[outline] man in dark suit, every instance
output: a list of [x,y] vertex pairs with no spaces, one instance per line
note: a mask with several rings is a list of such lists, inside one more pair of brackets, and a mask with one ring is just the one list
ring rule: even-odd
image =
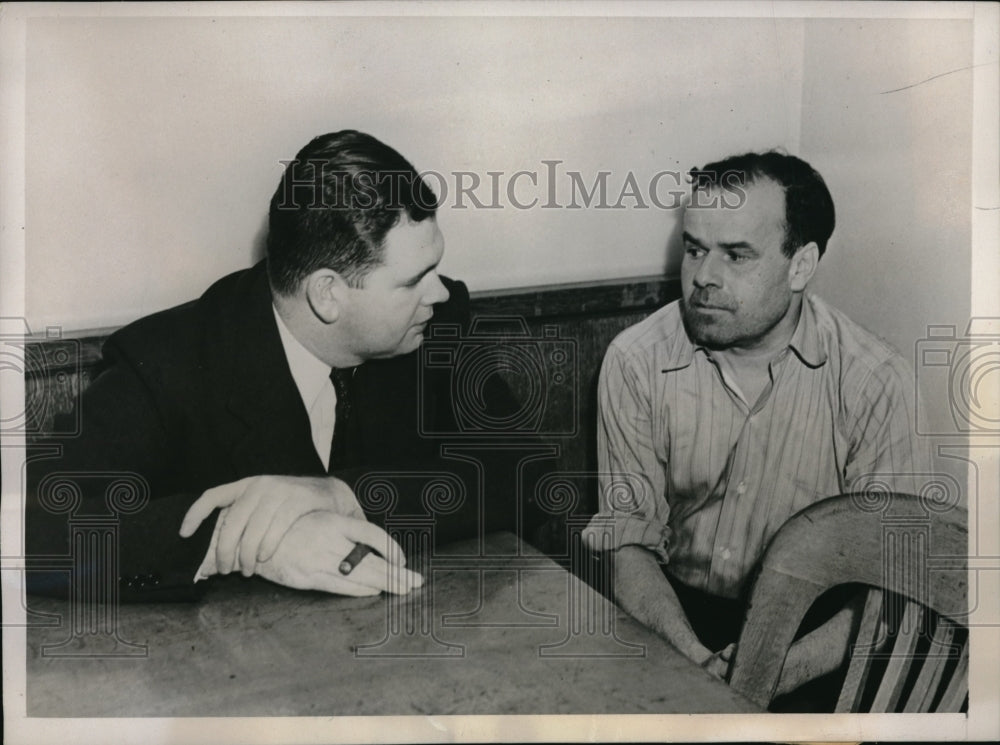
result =
[[[122,600],[193,598],[206,583],[195,580],[237,570],[293,587],[349,594],[404,593],[421,584],[421,575],[406,569],[401,547],[380,527],[391,514],[427,515],[427,481],[436,475],[452,486],[451,502],[433,516],[436,541],[518,526],[513,495],[478,492],[475,467],[439,458],[440,447],[427,430],[455,431],[448,391],[421,384],[418,349],[431,322],[465,325],[468,314],[467,288],[437,274],[445,245],[435,219],[436,197],[409,162],[393,149],[363,133],[344,131],[315,138],[289,163],[270,205],[267,261],[217,281],[200,299],[140,320],[111,335],[104,348],[104,370],[81,397],[81,436],[29,462],[26,546],[36,568],[47,558],[77,552],[76,582],[112,571]],[[131,491],[117,515],[117,568],[70,545],[67,515],[106,515],[111,493],[125,483]],[[376,498],[359,501],[354,488],[385,473],[395,506],[390,510]],[[66,592],[66,573],[29,572],[29,591]],[[377,549],[355,565],[340,566],[358,543]]]

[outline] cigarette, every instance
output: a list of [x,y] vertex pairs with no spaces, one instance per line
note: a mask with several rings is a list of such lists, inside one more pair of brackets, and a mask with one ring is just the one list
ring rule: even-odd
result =
[[339,570],[342,575],[349,575],[362,559],[370,553],[376,552],[371,546],[361,543],[357,543],[351,551],[339,565]]

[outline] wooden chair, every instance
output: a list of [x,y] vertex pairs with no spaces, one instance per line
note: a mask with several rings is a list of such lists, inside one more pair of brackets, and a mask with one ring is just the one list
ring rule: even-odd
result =
[[815,599],[831,587],[855,582],[867,587],[867,596],[852,648],[847,671],[835,711],[891,712],[960,711],[968,693],[967,511],[908,495],[882,493],[878,495],[844,495],[819,502],[796,514],[779,530],[766,551],[751,596],[730,679],[732,687],[765,708],[774,697],[786,655],[803,618]]

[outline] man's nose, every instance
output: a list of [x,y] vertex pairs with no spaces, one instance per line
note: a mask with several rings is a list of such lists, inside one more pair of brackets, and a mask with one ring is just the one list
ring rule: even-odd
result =
[[439,276],[435,272],[433,281],[424,299],[425,305],[432,305],[446,302],[450,298],[450,293],[441,280]]
[[700,260],[693,276],[693,282],[698,287],[714,286],[718,287],[721,286],[719,259],[710,252],[707,252]]

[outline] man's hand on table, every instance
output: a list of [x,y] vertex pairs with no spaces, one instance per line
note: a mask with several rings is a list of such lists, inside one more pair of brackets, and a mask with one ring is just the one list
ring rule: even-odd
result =
[[[186,538],[193,534],[201,523],[217,508],[227,508],[219,515],[215,538],[215,568],[218,573],[227,574],[240,567],[245,576],[252,575],[256,562],[269,560],[293,523],[305,514],[320,510],[364,520],[365,516],[349,486],[337,477],[314,478],[264,475],[247,478],[206,490],[187,511],[179,533]],[[393,563],[406,563],[398,546],[393,541],[388,553],[382,554]]]
[[[180,530],[181,537],[189,537],[215,509],[221,508],[209,553],[199,575],[228,574],[238,568],[246,577],[256,573],[276,582],[301,589],[317,589],[348,594],[376,594],[381,590],[404,593],[422,584],[421,576],[405,569],[405,557],[401,548],[385,531],[367,521],[350,487],[336,477],[255,476],[207,490],[187,511]],[[339,573],[338,565],[353,548],[355,542],[365,543],[380,552],[384,558],[369,555],[346,577]]]
[[267,579],[289,587],[358,596],[375,595],[382,591],[403,595],[423,584],[421,575],[405,568],[400,562],[391,563],[372,553],[365,556],[348,575],[341,575],[338,565],[354,547],[355,543],[364,543],[391,556],[390,547],[402,557],[402,553],[397,544],[379,527],[371,523],[325,511],[308,513],[294,523],[269,560],[256,563],[255,573]]

